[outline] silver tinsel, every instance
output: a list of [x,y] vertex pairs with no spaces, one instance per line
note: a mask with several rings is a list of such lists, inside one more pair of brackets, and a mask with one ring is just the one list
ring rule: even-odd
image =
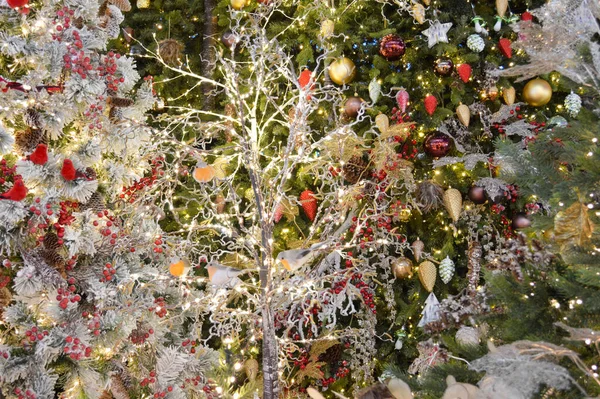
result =
[[581,109],[582,101],[580,96],[573,92],[571,92],[565,99],[564,104],[565,108],[571,117],[576,117],[580,111]]
[[467,42],[467,46],[470,50],[475,52],[478,53],[484,50],[485,46],[485,42],[483,38],[477,34],[473,34],[468,37]]

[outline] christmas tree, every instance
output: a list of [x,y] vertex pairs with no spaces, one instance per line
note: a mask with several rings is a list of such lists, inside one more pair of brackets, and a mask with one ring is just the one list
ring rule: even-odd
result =
[[[174,1],[82,6],[89,25],[37,31],[43,47],[71,29],[83,37],[91,29],[118,37],[119,10],[132,9],[117,47],[138,58],[143,72],[155,75],[158,104],[148,125],[140,124],[152,104],[149,81],[137,90],[143,100],[126,101],[135,79],[120,69],[100,64],[114,55],[90,56],[103,46],[80,40],[104,85],[81,97],[69,97],[69,109],[89,110],[67,120],[53,136],[46,123],[67,104],[63,98],[81,77],[77,57],[49,59],[56,51],[37,52],[36,68],[11,70],[5,108],[19,117],[6,120],[5,152],[20,151],[29,158],[5,157],[7,234],[3,250],[12,254],[4,282],[6,341],[6,392],[18,396],[25,388],[38,394],[40,382],[24,386],[17,361],[44,359],[39,381],[69,397],[82,388],[85,396],[98,397],[106,386],[106,397],[311,397],[408,398],[471,397],[585,397],[600,392],[596,370],[598,278],[595,266],[598,182],[596,116],[599,75],[597,6],[586,1],[498,1],[494,3],[393,1],[332,2],[227,0],[185,4]],[[42,304],[71,298],[72,285],[82,298],[85,318],[98,319],[84,341],[94,361],[64,367],[65,354],[44,355],[44,339],[25,346],[21,340],[34,334],[32,320],[62,338],[62,326]],[[7,65],[26,55],[32,30],[17,27],[17,17],[32,27],[60,19],[62,5],[44,4],[24,18],[7,9]],[[52,292],[54,282],[43,280],[34,291],[19,292],[32,267],[31,252],[43,258],[60,252],[78,256],[63,271],[66,291]],[[75,182],[78,191],[55,192],[34,166],[46,148],[60,148],[52,177]],[[70,198],[61,214],[73,215],[67,227],[33,220],[51,198]],[[85,227],[96,221],[111,250],[85,249]],[[84,210],[93,197],[113,203],[107,215]],[[98,156],[85,158],[78,149],[86,139],[98,142]],[[24,187],[41,184],[40,194],[19,200]],[[48,146],[22,145],[45,132]],[[113,301],[99,294],[106,285],[116,287]],[[41,310],[24,320],[29,305]],[[46,98],[22,101],[41,92]],[[82,127],[75,138],[72,126]]]

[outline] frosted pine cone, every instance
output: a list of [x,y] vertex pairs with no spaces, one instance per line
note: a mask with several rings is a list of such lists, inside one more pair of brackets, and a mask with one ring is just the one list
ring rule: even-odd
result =
[[448,284],[451,280],[454,274],[455,270],[455,265],[453,261],[448,257],[447,257],[440,263],[439,270],[439,274],[442,281],[446,284]]
[[106,208],[104,201],[100,193],[96,191],[92,195],[86,203],[79,206],[80,211],[91,210],[95,212],[99,212],[105,210]]
[[458,344],[464,346],[474,346],[479,345],[480,337],[479,331],[475,328],[471,327],[463,326],[456,332],[455,339]]
[[484,39],[480,36],[476,34],[473,34],[468,37],[467,42],[467,47],[471,50],[477,53],[482,52],[485,47],[485,43]]
[[573,92],[571,92],[565,99],[564,106],[565,104],[565,108],[571,117],[576,117],[580,111],[581,109],[582,104],[582,100],[580,96]]

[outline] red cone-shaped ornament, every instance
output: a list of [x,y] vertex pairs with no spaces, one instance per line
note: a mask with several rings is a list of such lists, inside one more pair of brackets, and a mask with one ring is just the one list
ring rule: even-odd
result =
[[472,73],[472,69],[470,65],[468,64],[462,64],[457,67],[457,71],[461,79],[464,83],[468,82],[470,78]]
[[314,221],[317,211],[317,200],[315,197],[313,192],[309,190],[304,190],[300,195],[299,199],[305,214],[311,221]]
[[510,59],[512,56],[511,42],[509,39],[505,38],[501,38],[499,41],[498,46],[501,52],[505,57]]
[[427,113],[431,116],[432,116],[436,109],[438,104],[438,102],[435,96],[431,95],[427,95],[424,100],[425,109]]
[[398,106],[402,113],[405,113],[409,99],[409,95],[407,91],[403,88],[398,91],[398,92],[396,96],[396,99]]

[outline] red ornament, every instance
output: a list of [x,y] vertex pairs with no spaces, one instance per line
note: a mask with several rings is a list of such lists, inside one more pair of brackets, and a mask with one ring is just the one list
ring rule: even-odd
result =
[[403,88],[398,91],[398,92],[396,96],[396,100],[399,108],[400,108],[401,112],[404,113],[406,112],[406,108],[409,100],[409,95],[407,91]]
[[425,109],[427,113],[431,116],[432,116],[436,109],[438,104],[438,102],[435,96],[431,95],[427,95],[424,100]]
[[524,21],[531,21],[533,20],[533,16],[530,12],[526,11],[521,16],[521,20]]
[[448,136],[440,132],[436,132],[428,136],[424,144],[425,152],[429,155],[435,157],[440,157],[444,156],[448,154],[452,148],[452,142]]
[[315,197],[313,192],[309,190],[306,190],[301,193],[299,198],[304,212],[307,217],[312,221],[316,218],[317,208],[317,200]]
[[282,203],[280,202],[277,206],[274,213],[274,222],[277,223],[280,221],[284,214],[284,207]]
[[510,59],[512,56],[511,42],[509,39],[505,38],[501,38],[499,41],[498,46],[501,52],[505,57]]
[[14,9],[16,8],[23,7],[28,4],[28,0],[7,0],[7,4],[10,5],[8,6]]
[[461,79],[464,83],[468,82],[470,78],[472,73],[472,69],[470,65],[468,64],[462,64],[457,67],[457,71]]
[[48,160],[48,158],[47,145],[43,144],[38,144],[38,146],[37,147],[29,157],[30,161],[37,165],[44,165]]
[[470,200],[474,202],[476,204],[482,204],[486,202],[485,188],[478,186],[473,186],[469,189],[468,194],[468,196]]
[[380,44],[380,54],[389,61],[394,61],[399,59],[405,52],[406,47],[404,41],[398,36],[394,34],[388,34],[381,39]]
[[[306,69],[301,72],[301,73],[298,81],[301,88],[304,89],[311,81],[312,77],[312,73],[310,70]],[[310,86],[309,91],[313,89],[314,87],[314,83]],[[307,100],[311,99],[311,95],[307,95]]]

